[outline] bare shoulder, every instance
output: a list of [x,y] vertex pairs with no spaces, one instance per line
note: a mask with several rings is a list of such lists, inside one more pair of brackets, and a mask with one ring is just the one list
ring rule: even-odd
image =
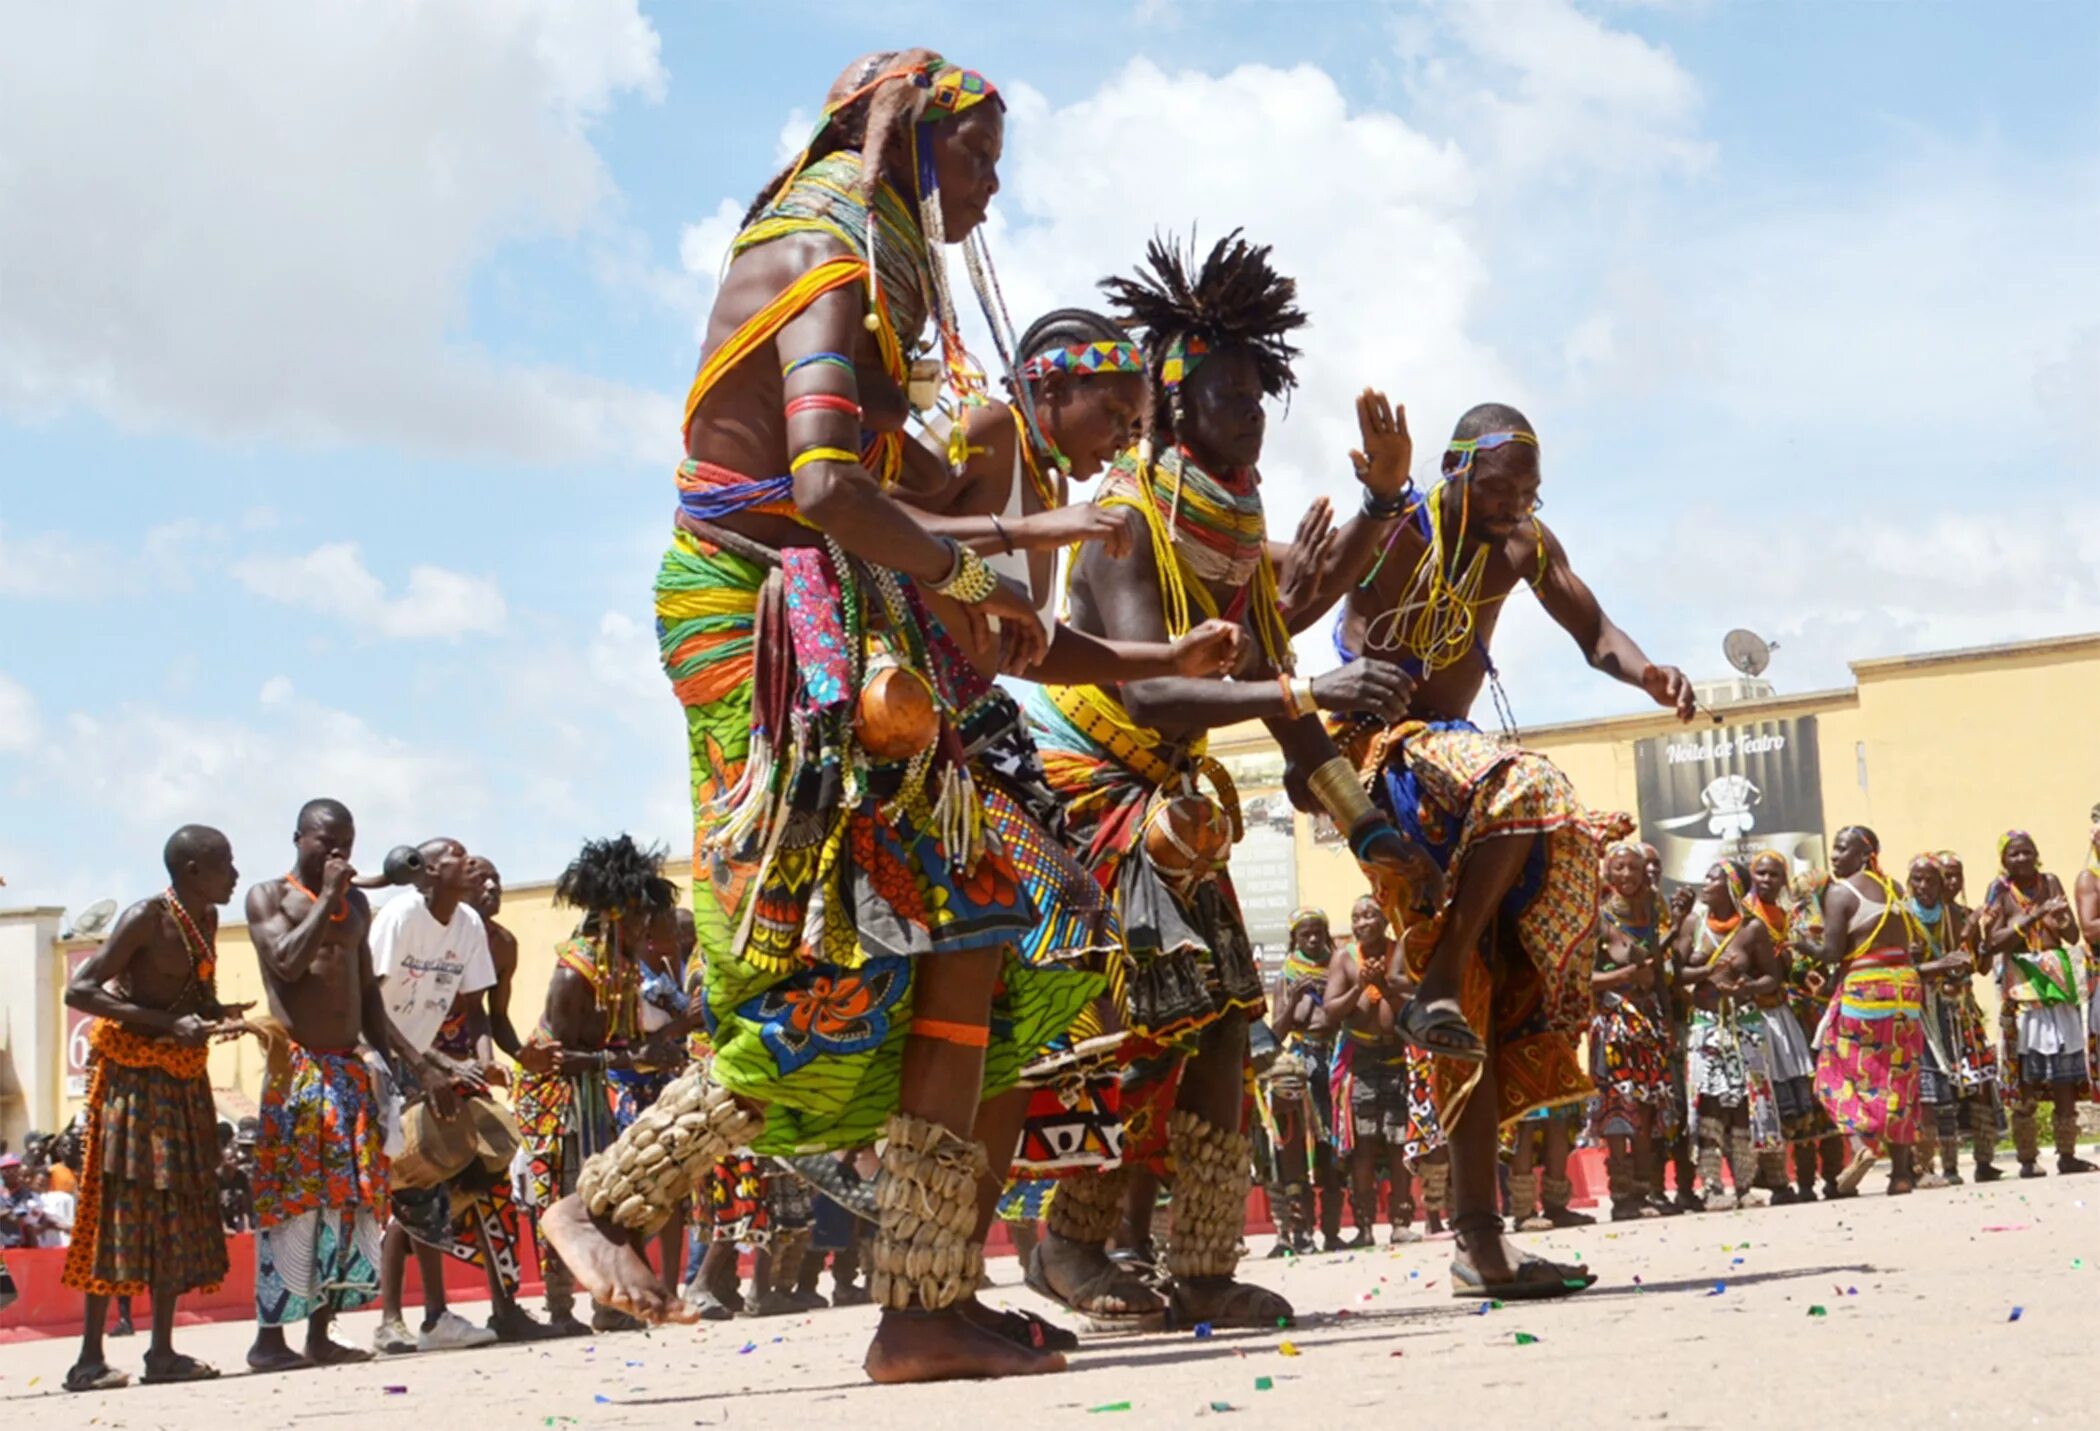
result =
[[247,920],[251,928],[275,917],[281,910],[286,889],[285,881],[281,877],[263,881],[251,887],[243,901]]
[[489,919],[485,923],[492,960],[501,976],[514,972],[518,958],[518,942],[516,936],[497,920]]
[[[748,249],[731,260],[715,304],[711,330],[726,322],[732,325],[740,323],[807,272],[830,259],[854,256],[844,243],[828,235],[811,231],[781,237]],[[710,348],[718,334],[710,331]]]

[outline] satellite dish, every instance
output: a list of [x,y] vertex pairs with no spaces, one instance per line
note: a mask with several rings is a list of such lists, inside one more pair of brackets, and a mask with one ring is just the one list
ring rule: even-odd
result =
[[1778,649],[1776,643],[1769,643],[1751,631],[1739,628],[1729,632],[1724,639],[1723,648],[1726,659],[1735,670],[1748,677],[1758,677],[1768,668],[1771,651]]
[[106,932],[113,922],[118,910],[118,903],[113,899],[106,898],[95,901],[83,909],[72,919],[70,938],[93,938]]

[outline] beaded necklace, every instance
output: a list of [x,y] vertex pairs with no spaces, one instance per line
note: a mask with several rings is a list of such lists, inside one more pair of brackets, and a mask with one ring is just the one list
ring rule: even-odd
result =
[[[1065,505],[1061,481],[1054,486],[1048,474],[1037,460],[1034,449],[1035,425],[1025,419],[1017,403],[1011,408],[1016,426],[1016,436],[1024,471],[1036,494],[1044,512],[1057,511]],[[1048,453],[1061,469],[1068,468],[1070,464],[1052,444]]]
[[[322,903],[319,895],[301,882],[295,872],[290,872],[284,877],[287,884],[307,897],[317,906]],[[347,892],[341,898],[339,908],[329,916],[329,923],[343,923],[349,912],[349,904]]]
[[199,929],[170,886],[162,895],[163,902],[173,918],[190,959],[190,976],[178,1000],[193,988],[201,987],[210,1003],[217,1003],[214,981],[216,965],[211,946],[205,941]]

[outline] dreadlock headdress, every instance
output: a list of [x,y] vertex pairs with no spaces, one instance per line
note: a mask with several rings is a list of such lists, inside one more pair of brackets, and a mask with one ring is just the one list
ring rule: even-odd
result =
[[1155,400],[1144,437],[1155,444],[1159,433],[1178,440],[1181,386],[1208,354],[1239,347],[1254,356],[1265,395],[1280,396],[1296,386],[1292,363],[1300,352],[1285,336],[1309,322],[1297,305],[1296,281],[1278,273],[1270,263],[1271,246],[1250,244],[1237,228],[1216,244],[1192,276],[1193,238],[1186,251],[1177,240],[1156,238],[1148,244],[1145,261],[1133,276],[1105,278],[1100,285],[1131,326],[1144,334],[1148,370],[1154,382]]
[[638,1030],[639,961],[621,958],[622,923],[627,914],[648,915],[674,908],[677,890],[661,871],[665,855],[661,847],[641,847],[625,833],[614,838],[587,842],[556,881],[556,902],[585,912],[581,935],[589,945],[597,1007],[608,1016],[609,1034],[629,1038]]

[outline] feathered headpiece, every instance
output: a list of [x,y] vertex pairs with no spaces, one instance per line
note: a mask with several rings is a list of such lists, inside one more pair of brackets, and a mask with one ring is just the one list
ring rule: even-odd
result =
[[631,836],[624,833],[614,838],[587,842],[559,878],[555,890],[557,902],[583,910],[588,915],[617,917],[631,911],[647,913],[673,908],[677,899],[675,887],[662,873],[665,852],[660,848],[638,846]]

